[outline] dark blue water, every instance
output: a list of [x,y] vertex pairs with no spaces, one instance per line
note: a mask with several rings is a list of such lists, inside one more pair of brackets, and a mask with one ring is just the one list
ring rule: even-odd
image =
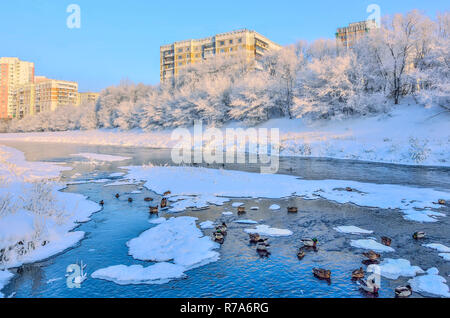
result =
[[[249,243],[247,234],[242,231],[250,225],[231,223],[237,216],[225,218],[221,212],[236,209],[229,204],[200,211],[189,211],[175,216],[188,215],[198,217],[200,222],[206,220],[224,220],[230,225],[227,238],[220,250],[220,260],[189,271],[186,278],[159,285],[118,285],[112,282],[91,278],[90,274],[96,270],[113,265],[152,264],[135,260],[129,254],[125,243],[154,225],[149,223],[148,204],[143,201],[144,197],[150,196],[159,199],[152,191],[144,189],[142,194],[124,194],[138,189],[138,185],[110,187],[92,183],[69,186],[65,191],[81,193],[97,202],[103,199],[106,203],[103,210],[93,215],[90,222],[82,224],[77,230],[86,232],[86,237],[77,246],[43,262],[25,266],[22,274],[16,276],[3,292],[7,295],[15,293],[15,297],[367,297],[351,279],[351,272],[362,265],[360,251],[349,247],[349,239],[359,237],[336,233],[332,228],[338,225],[355,225],[388,235],[403,247],[394,258],[403,257],[424,268],[437,265],[443,275],[450,272],[450,267],[431,251],[426,255],[410,252],[419,247],[408,241],[402,242],[406,232],[408,236],[418,227],[416,223],[403,220],[400,213],[371,210],[350,205],[340,205],[323,200],[307,201],[297,198],[278,200],[235,200],[246,203],[247,214],[241,218],[256,220],[274,227],[292,229],[294,236],[270,239],[270,258],[260,258]],[[449,190],[450,178],[447,169],[356,163],[352,165],[345,161],[284,159],[281,171],[309,178],[339,178],[370,182],[411,184]],[[26,152],[28,160],[64,161],[75,168],[63,175],[67,179],[76,172],[83,175],[77,179],[107,177],[110,173],[120,171],[119,166],[133,164],[145,164],[150,161],[159,164],[168,162],[169,154],[168,150],[159,150],[67,145],[62,146],[46,145],[46,152],[32,144],[19,144],[14,147]],[[69,153],[94,152],[130,156],[133,160],[113,164],[93,165],[80,162],[80,158],[68,158]],[[67,266],[81,260],[86,264],[89,277],[79,289],[68,289],[65,276]],[[450,243],[449,225],[446,217],[442,222],[422,226],[429,233],[436,233],[434,238],[445,245]],[[300,262],[296,256],[301,237],[319,237],[320,245],[318,252],[311,252]],[[379,297],[394,297],[393,289],[396,285],[405,283],[406,279],[402,278],[396,281],[382,279],[382,286]],[[313,266],[332,270],[331,283],[316,279],[312,274]],[[296,205],[302,208],[302,213],[290,215],[284,212],[288,205]],[[283,212],[273,213],[267,208],[274,203],[281,205]],[[250,206],[260,206],[260,211],[249,211]],[[257,167],[232,167],[252,171]],[[123,194],[119,200],[113,198],[116,192]],[[126,201],[129,196],[135,198],[131,204]]]

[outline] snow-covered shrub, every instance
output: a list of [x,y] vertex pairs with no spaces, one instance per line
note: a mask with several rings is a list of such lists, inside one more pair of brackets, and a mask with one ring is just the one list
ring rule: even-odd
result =
[[429,140],[425,139],[421,141],[417,138],[411,137],[409,140],[409,153],[410,157],[413,161],[417,163],[421,163],[425,161],[427,159],[431,152],[431,150],[428,146],[428,141]]

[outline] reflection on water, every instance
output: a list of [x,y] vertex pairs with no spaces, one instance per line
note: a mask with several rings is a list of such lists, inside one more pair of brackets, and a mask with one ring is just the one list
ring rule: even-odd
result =
[[[331,228],[340,225],[355,225],[375,231],[375,236],[386,235],[393,238],[393,246],[397,252],[392,257],[403,257],[424,268],[437,266],[443,274],[450,274],[450,266],[431,251],[417,253],[420,245],[410,239],[410,234],[420,228],[430,234],[433,240],[450,245],[450,228],[446,217],[440,223],[420,225],[402,220],[401,213],[332,203],[324,200],[308,201],[297,198],[277,200],[238,200],[245,203],[247,213],[241,218],[255,220],[274,227],[291,229],[294,233],[291,237],[270,238],[270,257],[262,259],[257,254],[254,246],[249,244],[247,235],[244,231],[249,225],[232,223],[239,216],[223,217],[222,212],[226,210],[235,211],[231,204],[200,211],[191,211],[177,215],[189,215],[198,217],[200,221],[211,220],[226,221],[229,225],[228,235],[220,250],[221,260],[187,272],[187,278],[160,285],[132,285],[122,286],[106,281],[89,278],[79,290],[66,288],[66,266],[82,261],[88,265],[86,269],[89,276],[94,270],[113,265],[150,264],[135,260],[129,255],[125,243],[153,225],[149,224],[148,204],[143,199],[149,195],[159,200],[155,194],[145,189],[141,194],[124,195],[119,199],[114,198],[115,193],[128,193],[137,189],[136,185],[109,187],[94,183],[72,185],[65,190],[84,194],[94,201],[105,200],[104,209],[93,215],[91,221],[81,225],[77,230],[86,231],[86,237],[78,246],[44,262],[26,266],[3,291],[6,295],[16,292],[16,297],[366,297],[351,279],[351,272],[361,266],[362,257],[359,250],[350,248],[349,239],[358,237],[338,233]],[[11,145],[25,152],[28,160],[41,160],[67,162],[75,169],[64,173],[64,179],[69,180],[76,173],[82,174],[77,179],[94,178],[99,179],[107,177],[124,165],[159,164],[170,163],[170,150],[165,150],[69,145],[16,143]],[[350,179],[367,182],[408,184],[431,187],[448,191],[450,187],[449,169],[414,167],[315,159],[281,158],[281,173],[287,173],[313,179]],[[95,152],[133,157],[133,160],[98,165],[88,164],[79,158],[69,158],[70,153]],[[302,237],[318,237],[320,246],[317,252],[308,252],[304,259],[299,261],[296,255]],[[380,297],[393,297],[393,287],[406,282],[405,277],[394,282],[383,278]],[[332,270],[331,285],[312,276],[312,267],[320,267]],[[227,165],[225,169],[237,169],[249,171],[260,171],[258,166]],[[286,206],[299,206],[299,214],[286,214]],[[283,207],[278,213],[267,209],[273,202]],[[260,206],[259,211],[251,211],[250,206]],[[129,196],[133,197],[133,203],[126,201]],[[211,230],[205,230],[208,236]]]

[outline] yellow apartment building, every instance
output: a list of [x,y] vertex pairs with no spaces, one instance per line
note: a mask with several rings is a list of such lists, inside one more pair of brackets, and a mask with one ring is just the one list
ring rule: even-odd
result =
[[175,78],[183,68],[192,64],[199,63],[213,56],[232,56],[239,53],[246,55],[248,63],[253,63],[262,57],[268,51],[281,49],[281,46],[273,42],[257,32],[245,29],[219,34],[207,38],[187,40],[166,45],[160,47],[160,77],[162,82]]
[[78,93],[78,100],[77,105],[79,105],[87,103],[95,104],[97,101],[100,95],[99,93],[89,92],[84,92],[82,93]]
[[20,85],[25,85],[32,84],[34,80],[34,63],[30,62],[22,61],[20,59],[13,57],[0,57],[0,118],[13,118],[18,116],[17,94],[17,90]]
[[352,47],[354,43],[363,37],[369,32],[374,29],[378,28],[377,24],[375,20],[368,20],[359,22],[351,23],[347,26],[338,28],[337,27],[336,38],[338,45],[342,46],[348,49]]
[[66,105],[78,105],[78,83],[70,81],[57,80],[44,77],[35,77],[35,113],[38,113],[46,111],[54,111],[58,107]]

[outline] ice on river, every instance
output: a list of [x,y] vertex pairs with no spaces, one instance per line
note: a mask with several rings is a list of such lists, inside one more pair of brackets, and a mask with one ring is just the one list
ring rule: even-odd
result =
[[121,284],[149,284],[166,282],[172,279],[183,277],[188,270],[219,260],[219,253],[215,250],[219,248],[218,244],[212,241],[210,237],[206,236],[197,228],[196,223],[197,218],[186,216],[167,219],[166,220],[144,232],[138,237],[126,242],[129,249],[129,254],[137,260],[158,262],[147,267],[118,265],[96,270],[91,277],[109,280]]
[[1,291],[6,285],[14,275],[10,272],[6,270],[0,270],[0,298],[3,298],[4,296],[2,292],[1,294]]
[[428,269],[426,275],[418,276],[408,281],[414,291],[421,293],[422,292],[434,295],[445,297],[450,297],[450,293],[449,288],[444,277],[440,276],[438,269],[433,267],[433,268]]
[[122,161],[132,159],[129,157],[118,156],[112,155],[93,153],[76,153],[78,154],[73,154],[70,156],[77,157],[83,157],[90,160],[95,161],[114,162]]
[[[396,280],[401,276],[406,277],[413,277],[424,272],[420,267],[416,266],[411,266],[410,260],[402,259],[395,259],[386,258],[379,266],[381,271],[380,274],[385,277],[389,279]],[[379,265],[369,265],[367,272],[376,272],[375,267]]]
[[371,234],[374,232],[370,230],[366,230],[355,226],[338,226],[334,228],[337,231],[341,233],[352,234]]
[[368,250],[372,250],[378,252],[393,252],[395,251],[392,247],[386,246],[380,243],[379,243],[372,239],[361,239],[359,240],[351,240],[351,241],[350,245],[354,247]]
[[[204,207],[210,203],[219,205],[227,200],[226,198],[263,198],[278,199],[295,195],[311,200],[321,198],[341,203],[351,203],[361,206],[386,209],[399,210],[403,212],[406,219],[421,222],[436,222],[439,216],[445,216],[445,214],[430,210],[442,208],[434,202],[439,199],[450,200],[450,193],[442,192],[427,188],[418,188],[399,185],[366,183],[342,180],[304,180],[293,176],[276,174],[272,175],[246,172],[192,167],[129,166],[123,168],[128,170],[127,178],[145,181],[145,187],[162,195],[169,188],[174,196],[196,196],[198,204],[192,199],[184,199],[177,201],[174,210],[180,212],[191,206]],[[350,187],[356,191],[346,191],[345,187]],[[214,198],[219,201],[214,202]]]
[[245,229],[244,231],[247,233],[252,234],[257,233],[261,235],[264,235],[276,237],[285,236],[289,236],[293,234],[293,232],[287,229],[285,229],[273,228],[267,225],[259,225],[255,227],[257,228],[251,229]]

